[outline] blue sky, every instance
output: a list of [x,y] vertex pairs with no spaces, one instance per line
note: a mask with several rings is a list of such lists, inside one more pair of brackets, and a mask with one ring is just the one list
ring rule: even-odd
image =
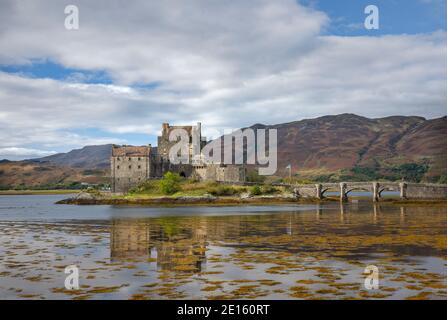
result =
[[[398,114],[422,116],[432,118],[446,115],[447,70],[438,66],[447,64],[447,0],[370,1],[356,0],[280,0],[273,2],[265,0],[241,1],[228,4],[217,1],[193,2],[172,1],[168,3],[141,0],[128,4],[110,6],[107,1],[72,1],[80,10],[80,30],[69,31],[64,28],[64,6],[47,0],[39,0],[25,6],[11,0],[0,3],[0,128],[0,158],[16,159],[31,158],[92,144],[121,143],[140,145],[150,143],[154,144],[162,122],[177,124],[193,124],[201,120],[206,136],[215,136],[227,129],[248,126],[254,123],[277,123],[338,113],[351,112],[370,117],[380,117]],[[380,17],[380,30],[367,30],[362,26],[365,18],[364,8],[370,4],[378,5]]]
[[[405,1],[391,0],[342,0],[338,1],[328,0],[305,0],[301,2],[316,9],[324,12],[331,18],[332,22],[327,30],[327,34],[349,36],[368,35],[405,34],[414,34],[432,32],[441,29],[445,30],[447,25],[447,1],[443,0],[409,0]],[[367,30],[362,26],[365,18],[364,8],[370,4],[375,5],[379,8],[380,20],[380,26],[379,30]]]
[[25,77],[38,78],[48,78],[58,80],[73,82],[111,84],[112,82],[105,71],[88,70],[84,70],[67,67],[47,59],[42,60],[35,60],[25,64],[6,64],[0,65],[0,71],[15,74],[19,74]]

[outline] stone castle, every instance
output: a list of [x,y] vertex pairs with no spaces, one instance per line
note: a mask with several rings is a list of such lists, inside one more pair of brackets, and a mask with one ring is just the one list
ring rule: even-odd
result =
[[[194,155],[193,146],[193,136],[199,137],[201,150],[206,144],[206,138],[201,135],[201,124],[199,123],[195,126],[171,126],[167,123],[163,123],[161,136],[158,137],[158,147],[152,147],[151,145],[143,146],[130,146],[126,145],[122,146],[113,145],[111,159],[111,186],[112,192],[119,193],[126,192],[131,188],[136,186],[149,179],[160,179],[167,171],[178,173],[181,177],[192,178],[203,181],[234,182],[244,182],[246,178],[246,168],[242,165],[228,165],[220,163],[206,163],[197,159]],[[178,142],[169,140],[170,132],[176,129],[182,129],[186,131],[189,137],[189,158],[186,163],[176,164],[170,163],[169,156],[170,149]]]

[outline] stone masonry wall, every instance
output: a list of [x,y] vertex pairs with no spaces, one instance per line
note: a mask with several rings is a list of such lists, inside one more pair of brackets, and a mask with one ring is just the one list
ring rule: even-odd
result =
[[196,175],[200,180],[207,181],[235,182],[244,182],[246,179],[245,167],[234,165],[224,165],[210,164],[205,166],[200,166],[194,167],[193,175]]
[[409,199],[447,199],[447,185],[423,184],[414,184],[408,183],[406,190],[406,198]]
[[150,166],[150,157],[138,156],[127,156],[123,157],[111,157],[112,183],[112,192],[127,192],[131,188],[137,185],[146,180],[150,177],[151,173]]

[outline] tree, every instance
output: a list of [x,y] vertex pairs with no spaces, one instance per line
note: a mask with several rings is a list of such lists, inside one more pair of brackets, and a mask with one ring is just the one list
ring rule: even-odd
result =
[[250,194],[253,195],[260,195],[262,192],[261,188],[259,187],[261,186],[256,185],[252,187],[250,191]]
[[440,177],[438,181],[439,184],[447,184],[447,173],[443,173]]
[[173,194],[181,190],[180,182],[181,178],[177,173],[167,172],[160,181],[159,184],[160,190],[163,194],[167,194],[168,195]]
[[400,178],[398,179],[402,179],[413,182],[420,182],[424,175],[428,170],[428,165],[423,164],[411,163],[405,163],[393,168],[394,173]]

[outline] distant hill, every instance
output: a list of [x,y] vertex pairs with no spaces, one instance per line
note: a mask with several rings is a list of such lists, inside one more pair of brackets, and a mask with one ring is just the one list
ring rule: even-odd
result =
[[279,173],[286,174],[285,166],[292,164],[292,170],[306,176],[314,178],[320,175],[324,180],[332,173],[335,179],[361,178],[361,172],[368,178],[379,178],[383,177],[398,178],[402,170],[420,170],[425,178],[432,181],[437,181],[442,174],[447,174],[447,117],[429,120],[419,117],[394,116],[385,118],[371,119],[352,114],[342,114],[273,125],[265,125],[257,124],[251,127],[274,128],[278,130],[278,159]]
[[105,145],[97,145],[87,146],[80,149],[75,149],[69,152],[65,153],[60,153],[45,157],[31,160],[38,162],[48,162],[52,164],[63,166],[67,166],[76,168],[93,169],[108,169],[110,166],[110,159],[112,147],[111,143]]
[[[273,125],[254,124],[251,128],[273,128],[278,130],[278,176],[286,176],[289,172],[284,168],[291,163],[293,173],[300,178],[320,181],[363,180],[382,179],[397,180],[403,178],[410,180],[439,181],[442,176],[447,180],[447,117],[429,120],[419,117],[396,116],[372,119],[352,114],[340,114]],[[68,184],[79,181],[96,183],[107,180],[111,150],[111,145],[97,145],[27,161],[0,161],[0,188],[33,185]]]
[[81,183],[97,184],[104,183],[108,183],[108,171],[99,169],[84,169],[52,164],[50,162],[28,161],[9,161],[0,163],[0,189],[21,188],[19,189],[32,188],[57,189],[60,188],[76,188],[80,187]]
[[108,183],[109,169],[110,165],[111,145],[100,145],[88,146],[65,153],[61,153],[41,158],[21,161],[0,161],[0,189],[15,188],[74,188],[78,187],[80,183],[89,183],[93,184]]

